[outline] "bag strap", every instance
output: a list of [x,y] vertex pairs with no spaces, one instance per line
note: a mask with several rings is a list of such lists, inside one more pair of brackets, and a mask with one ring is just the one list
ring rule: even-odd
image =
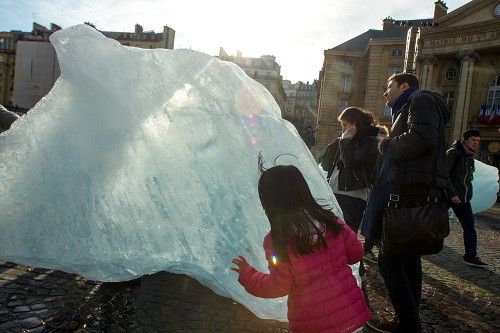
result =
[[332,173],[333,175],[333,170],[334,170],[336,166],[338,161],[338,157],[340,148],[340,144],[339,139],[336,139],[336,145],[335,154],[332,160],[332,162],[328,171],[327,178],[328,182],[330,180]]

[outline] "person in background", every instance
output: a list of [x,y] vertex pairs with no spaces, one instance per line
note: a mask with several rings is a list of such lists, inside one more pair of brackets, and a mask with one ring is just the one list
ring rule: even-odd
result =
[[258,190],[261,203],[271,226],[271,231],[265,236],[263,244],[268,265],[269,273],[263,273],[250,266],[244,257],[239,256],[232,261],[235,266],[231,269],[239,274],[238,282],[252,295],[264,298],[273,298],[288,295],[288,317],[291,333],[349,332],[360,331],[370,317],[370,312],[365,303],[363,297],[349,266],[361,260],[363,255],[362,246],[354,232],[331,211],[320,206],[314,199],[302,174],[294,165],[280,165],[265,170],[259,179]]
[[10,128],[11,124],[19,118],[20,118],[17,114],[8,110],[2,105],[0,103],[0,133]]
[[353,231],[357,234],[365,209],[370,187],[375,179],[378,153],[377,147],[378,143],[377,136],[380,130],[374,123],[373,113],[354,107],[348,107],[338,116],[338,120],[341,124],[343,132],[341,136],[329,144],[325,152],[319,160],[324,170],[328,172],[327,178],[343,213],[345,221]]
[[475,223],[470,201],[473,195],[473,190],[472,186],[473,174],[475,170],[474,165],[474,155],[478,150],[480,142],[480,131],[473,129],[469,129],[463,133],[463,140],[455,142],[446,154],[449,179],[446,190],[452,210],[461,224],[463,231],[465,253],[463,257],[463,262],[468,265],[478,267],[485,267],[489,265],[482,261],[477,255],[477,235],[474,224]]

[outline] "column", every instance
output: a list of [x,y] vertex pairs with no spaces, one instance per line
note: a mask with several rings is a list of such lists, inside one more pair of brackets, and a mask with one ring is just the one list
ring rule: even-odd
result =
[[479,60],[479,56],[476,52],[474,52],[459,55],[461,63],[459,83],[457,94],[456,105],[453,116],[452,123],[452,139],[459,139],[464,131],[467,129],[469,116],[472,86],[473,82],[472,83],[475,62]]
[[434,57],[426,57],[421,60],[422,62],[420,80],[420,89],[425,90],[432,90],[433,86],[432,82],[433,78],[435,64],[437,63],[437,59]]

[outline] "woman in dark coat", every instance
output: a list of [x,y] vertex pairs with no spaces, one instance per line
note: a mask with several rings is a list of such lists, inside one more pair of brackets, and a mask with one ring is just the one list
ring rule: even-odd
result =
[[319,160],[324,170],[328,172],[327,178],[343,213],[345,221],[356,234],[358,231],[366,205],[370,187],[373,183],[376,175],[378,151],[377,149],[379,128],[375,127],[373,114],[355,107],[349,107],[342,112],[337,119],[341,123],[343,132],[341,136],[329,144],[325,152]]

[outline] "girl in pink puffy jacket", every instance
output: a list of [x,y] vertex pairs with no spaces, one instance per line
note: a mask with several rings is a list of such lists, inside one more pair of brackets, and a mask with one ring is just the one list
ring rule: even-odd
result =
[[303,176],[297,167],[280,165],[268,169],[262,173],[258,186],[261,203],[271,225],[271,231],[265,236],[263,245],[268,263],[269,273],[259,272],[247,263],[246,259],[241,256],[232,260],[235,266],[231,269],[239,273],[239,281],[251,295],[264,298],[273,298],[288,295],[288,318],[291,331],[295,333],[302,332],[320,333],[325,332],[351,332],[361,329],[370,318],[370,314],[363,297],[349,266],[361,260],[363,256],[362,246],[351,229],[332,212],[323,208],[315,201]]

